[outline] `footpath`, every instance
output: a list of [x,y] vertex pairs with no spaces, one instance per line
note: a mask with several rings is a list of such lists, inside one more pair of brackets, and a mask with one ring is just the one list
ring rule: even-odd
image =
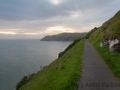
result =
[[112,73],[107,66],[102,58],[94,48],[89,42],[88,40],[85,40],[85,46],[83,59],[82,66],[82,76],[78,83],[78,90],[120,90],[120,82]]

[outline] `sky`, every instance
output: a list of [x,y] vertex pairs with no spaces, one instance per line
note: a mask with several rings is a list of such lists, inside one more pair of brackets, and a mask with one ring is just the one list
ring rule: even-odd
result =
[[83,32],[87,32],[94,28],[94,27],[98,27],[102,25],[103,23],[109,19],[116,13],[120,10],[120,0],[74,0],[0,0],[0,39],[39,39],[47,35],[52,35],[60,33],[67,32],[71,33],[78,32],[82,33]]

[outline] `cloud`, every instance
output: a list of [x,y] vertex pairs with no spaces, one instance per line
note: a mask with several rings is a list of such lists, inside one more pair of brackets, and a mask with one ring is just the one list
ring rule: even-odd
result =
[[[48,34],[56,34],[62,32],[67,32],[65,31],[72,32],[86,32],[92,29],[92,28],[101,26],[102,24],[103,23],[110,18],[119,10],[120,6],[119,4],[120,2],[119,0],[104,0],[104,2],[100,0],[0,0],[0,32],[5,32],[0,34],[7,34],[7,36],[5,37],[11,37],[11,35],[9,36],[10,32],[15,34],[13,38],[17,37],[20,38],[22,34],[23,35],[22,38],[30,35],[30,38],[33,34],[33,37],[40,38]],[[53,30],[49,30],[51,29],[51,26]]]
[[43,19],[43,20],[55,17],[62,16],[67,16],[71,13],[68,12],[81,10],[83,12],[87,9],[99,7],[101,8],[102,7],[100,6],[105,7],[105,5],[113,2],[113,0],[107,0],[103,2],[104,1],[96,0],[89,0],[91,1],[83,0],[67,0],[63,3],[59,5],[54,5],[49,1],[55,2],[59,2],[64,0],[34,0],[36,1],[32,0],[0,0],[0,19],[11,20],[34,20]]

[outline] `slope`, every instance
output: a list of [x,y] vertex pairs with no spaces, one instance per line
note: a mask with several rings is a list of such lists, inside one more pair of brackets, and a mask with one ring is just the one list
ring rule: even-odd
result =
[[113,17],[104,23],[103,24],[101,27],[97,28],[95,32],[94,32],[90,35],[90,39],[95,41],[99,41],[105,39],[106,37],[110,39],[114,39],[115,38],[120,39],[120,11],[118,11]]
[[111,53],[109,50],[109,47],[108,46],[102,47],[100,47],[100,42],[101,40],[105,40],[106,38],[111,39],[118,38],[116,39],[120,40],[120,11],[118,11],[113,17],[104,23],[103,24],[103,25],[96,29],[93,29],[91,32],[87,33],[91,35],[87,35],[89,39],[89,40],[94,46],[99,53],[103,58],[108,66],[110,68],[114,75],[120,79],[120,53],[116,52]]
[[84,40],[82,40],[80,41],[71,48],[65,52],[65,54],[61,57],[57,59],[49,65],[43,68],[44,69],[40,71],[30,77],[30,81],[28,82],[19,89],[20,90],[77,90],[77,82],[81,75],[81,66],[83,54],[84,44]]

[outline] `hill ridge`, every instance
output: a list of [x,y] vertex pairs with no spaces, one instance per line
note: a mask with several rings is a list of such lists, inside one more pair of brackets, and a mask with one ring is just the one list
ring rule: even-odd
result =
[[42,38],[41,41],[74,41],[75,39],[79,39],[84,37],[87,33],[83,32],[85,33],[62,33],[54,35],[48,35]]

